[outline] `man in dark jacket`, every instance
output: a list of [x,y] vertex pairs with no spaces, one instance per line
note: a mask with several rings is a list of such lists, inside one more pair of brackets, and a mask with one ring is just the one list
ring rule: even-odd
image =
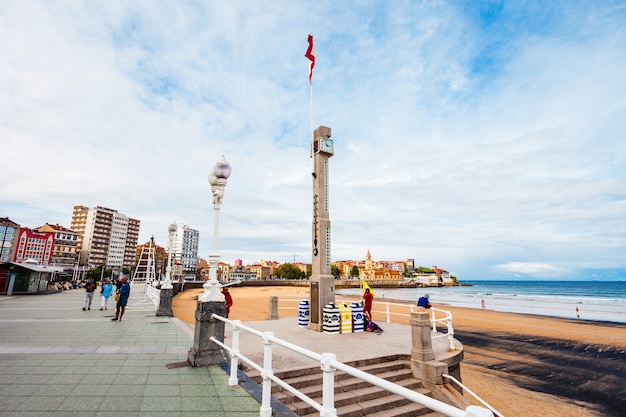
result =
[[88,282],[85,286],[86,291],[85,296],[83,311],[88,310],[90,310],[91,305],[96,287],[96,282],[91,277]]
[[122,277],[121,280],[122,285],[120,287],[115,293],[120,297],[117,301],[116,308],[115,317],[111,320],[116,321],[121,321],[129,298],[130,290],[130,285],[127,277]]

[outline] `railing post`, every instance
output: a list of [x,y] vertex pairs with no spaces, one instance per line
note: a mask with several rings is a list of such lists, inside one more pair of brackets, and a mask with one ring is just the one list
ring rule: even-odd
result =
[[262,383],[262,402],[260,410],[260,417],[271,417],[272,413],[271,402],[271,388],[272,380],[268,377],[273,374],[272,365],[272,341],[269,339],[274,337],[274,332],[264,332],[263,335],[264,350],[263,371],[261,375],[263,380]]
[[240,328],[241,320],[234,320],[232,328],[232,350],[230,356],[231,357],[230,372],[228,383],[229,386],[233,386],[238,384],[238,377],[237,373],[238,369],[238,358],[236,354],[240,354],[239,346]]
[[322,353],[321,358],[321,368],[323,372],[323,382],[322,405],[322,409],[320,412],[320,417],[337,417],[336,410],[334,406],[334,374],[336,369],[331,365],[336,359],[336,355],[332,353]]
[[446,313],[447,319],[447,326],[448,332],[449,346],[451,350],[455,350],[454,339],[454,330],[452,324],[452,314],[449,312]]

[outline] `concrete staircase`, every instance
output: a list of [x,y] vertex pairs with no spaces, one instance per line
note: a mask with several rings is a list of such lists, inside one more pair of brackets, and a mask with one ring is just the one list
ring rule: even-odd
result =
[[[389,417],[411,417],[415,416],[434,417],[444,416],[380,388],[339,371],[335,374],[335,406],[339,417],[361,417],[366,416]],[[430,391],[424,388],[422,382],[412,377],[410,366],[410,359],[408,355],[396,355],[362,360],[346,363],[350,366],[392,382],[422,394],[432,396]],[[319,403],[322,403],[322,373],[319,366],[310,368],[276,371],[275,375]],[[272,389],[272,395],[299,416],[318,416],[319,412],[309,405],[274,383]],[[262,378],[255,372],[248,372],[248,376],[260,384]]]

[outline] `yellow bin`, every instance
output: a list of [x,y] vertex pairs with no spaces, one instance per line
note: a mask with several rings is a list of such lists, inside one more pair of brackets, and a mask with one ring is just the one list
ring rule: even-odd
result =
[[352,326],[352,311],[349,305],[345,303],[338,304],[340,319],[340,329],[341,333],[350,333],[353,331]]

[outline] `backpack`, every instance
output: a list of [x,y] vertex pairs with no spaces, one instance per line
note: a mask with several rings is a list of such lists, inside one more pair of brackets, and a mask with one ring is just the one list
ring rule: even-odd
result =
[[383,331],[383,329],[374,322],[372,321],[370,321],[367,326],[367,327],[366,331],[371,332],[378,333],[382,333]]

